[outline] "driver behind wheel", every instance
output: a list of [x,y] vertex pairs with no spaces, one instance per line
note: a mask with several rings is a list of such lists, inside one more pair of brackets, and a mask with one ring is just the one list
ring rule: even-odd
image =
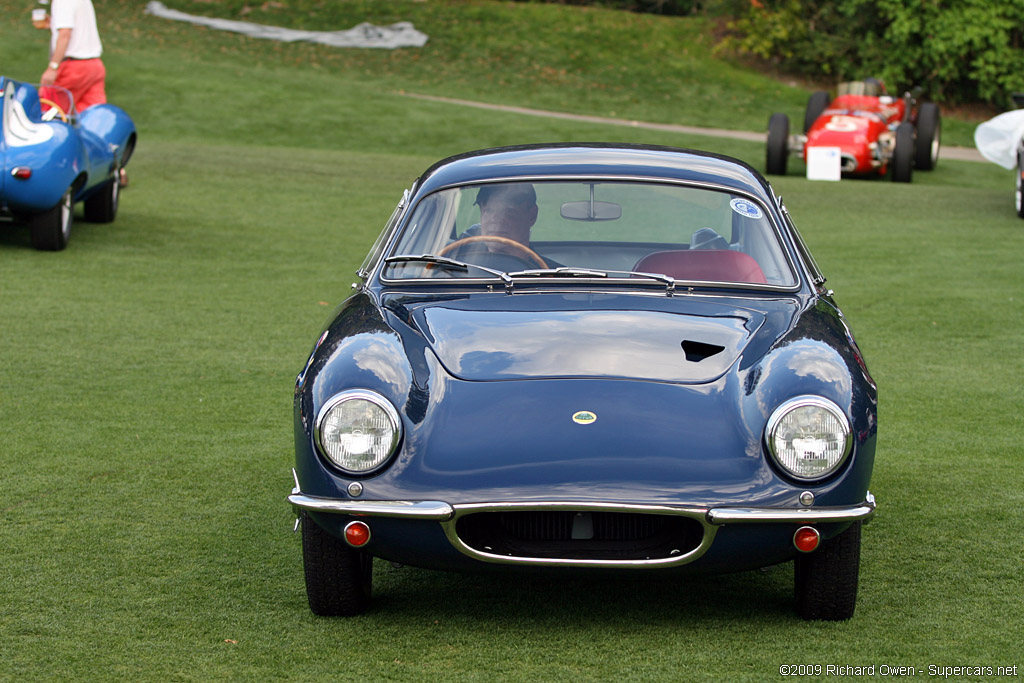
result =
[[[530,245],[530,231],[536,221],[538,214],[538,207],[536,201],[536,192],[531,183],[506,183],[484,186],[479,190],[475,203],[479,206],[480,212],[479,234],[512,240],[526,247]],[[520,253],[510,247],[495,241],[484,243],[489,251],[516,255]]]
[[470,258],[469,253],[491,256],[486,265],[504,270],[528,267],[556,268],[562,265],[537,253],[531,246],[530,240],[531,232],[539,213],[536,191],[531,183],[506,183],[483,186],[479,189],[474,204],[479,207],[480,221],[461,234],[441,251],[441,256],[450,252],[462,254],[458,258]]

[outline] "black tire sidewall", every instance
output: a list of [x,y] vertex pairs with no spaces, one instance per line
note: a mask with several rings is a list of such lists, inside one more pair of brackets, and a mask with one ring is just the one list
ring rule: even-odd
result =
[[830,95],[825,91],[815,91],[809,99],[805,114],[803,132],[806,134],[817,119],[830,103]]
[[937,165],[938,157],[932,158],[932,144],[940,139],[941,131],[941,119],[938,106],[934,103],[926,102],[921,105],[918,111],[915,140],[915,168],[923,170],[932,170]]
[[371,602],[373,555],[355,550],[317,525],[307,512],[301,514],[302,543],[304,572],[308,600],[311,611],[322,616],[353,616],[365,612]]
[[891,162],[892,168],[892,180],[896,182],[911,182],[914,163],[914,129],[912,124],[904,122],[898,125],[895,134],[895,142],[893,158]]
[[[31,216],[29,225],[32,246],[36,249],[47,251],[59,251],[64,249],[68,243],[73,222],[73,207],[70,194],[72,190],[68,189],[55,206],[45,212]],[[63,212],[67,205],[67,215]]]
[[856,522],[834,538],[823,542],[819,548],[808,554],[797,557],[794,563],[794,587],[798,613],[803,619],[835,621],[849,619],[854,614],[858,587],[861,538],[861,522]]
[[1024,151],[1019,151],[1017,156],[1018,162],[1016,171],[1015,188],[1015,207],[1018,217],[1024,219]]
[[788,158],[789,119],[785,114],[777,113],[770,117],[766,153],[766,173],[774,175],[785,175]]
[[111,222],[115,219],[119,204],[120,186],[117,173],[115,177],[85,201],[83,207],[85,220],[89,222],[104,223]]

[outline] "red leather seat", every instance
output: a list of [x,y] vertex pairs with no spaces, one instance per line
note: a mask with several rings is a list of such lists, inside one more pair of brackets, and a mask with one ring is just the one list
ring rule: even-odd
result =
[[754,258],[745,253],[728,250],[699,250],[678,250],[655,252],[644,257],[637,262],[634,270],[640,272],[661,273],[680,280],[753,283],[765,284],[766,280],[762,270]]

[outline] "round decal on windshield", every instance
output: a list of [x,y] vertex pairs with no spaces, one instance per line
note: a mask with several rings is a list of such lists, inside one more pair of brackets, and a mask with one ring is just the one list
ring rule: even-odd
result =
[[735,212],[747,218],[756,219],[761,219],[763,215],[761,209],[754,203],[746,199],[738,198],[730,200],[730,205]]

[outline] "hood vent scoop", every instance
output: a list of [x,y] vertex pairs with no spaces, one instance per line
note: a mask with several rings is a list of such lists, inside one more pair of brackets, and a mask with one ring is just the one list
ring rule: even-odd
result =
[[692,362],[700,362],[708,358],[716,355],[724,350],[724,346],[688,340],[684,340],[681,344],[685,354],[686,360]]

